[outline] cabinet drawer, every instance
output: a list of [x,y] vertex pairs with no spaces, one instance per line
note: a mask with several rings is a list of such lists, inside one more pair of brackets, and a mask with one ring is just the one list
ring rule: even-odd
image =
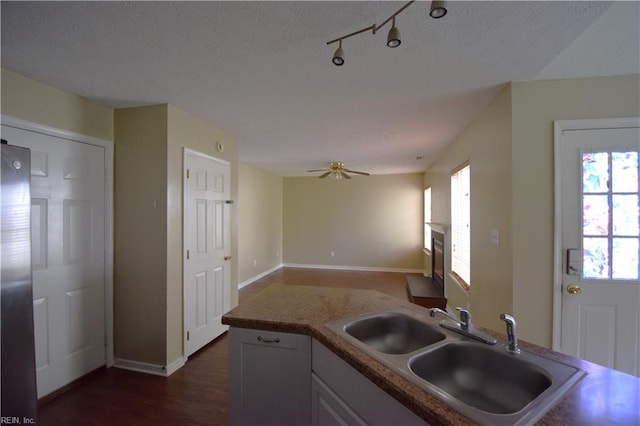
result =
[[288,333],[259,330],[249,329],[244,329],[232,327],[230,333],[231,339],[240,341],[244,344],[252,344],[262,346],[272,346],[284,349],[297,349],[300,343],[300,337],[305,337],[300,335]]

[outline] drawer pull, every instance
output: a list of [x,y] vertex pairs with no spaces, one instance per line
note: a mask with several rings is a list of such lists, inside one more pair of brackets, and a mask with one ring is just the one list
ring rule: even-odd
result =
[[277,337],[273,338],[266,338],[258,335],[257,340],[263,343],[279,343],[280,341],[281,340]]

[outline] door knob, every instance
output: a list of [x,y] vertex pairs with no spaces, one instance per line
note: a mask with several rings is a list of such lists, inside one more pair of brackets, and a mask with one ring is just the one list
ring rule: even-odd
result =
[[578,285],[572,284],[567,287],[567,292],[574,295],[577,295],[582,293],[582,291],[580,287]]
[[225,255],[224,258],[225,261],[227,261],[231,259],[233,257],[230,255]]

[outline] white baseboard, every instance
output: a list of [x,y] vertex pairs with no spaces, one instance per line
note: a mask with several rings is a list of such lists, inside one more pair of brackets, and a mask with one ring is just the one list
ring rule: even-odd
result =
[[183,356],[180,356],[172,362],[167,365],[166,368],[166,376],[169,376],[185,365],[185,360]]
[[136,361],[118,358],[115,358],[114,367],[139,372],[166,377],[172,374],[184,365],[185,361],[183,357],[180,357],[166,366],[155,364]]
[[253,277],[238,284],[238,289],[240,289],[247,286],[273,272],[283,267],[283,264],[279,264],[270,269],[263,272]]
[[370,267],[352,266],[328,265],[305,264],[285,263],[281,266],[286,267],[298,268],[319,269],[342,270],[362,271],[385,272],[412,273],[424,273],[423,269],[403,268]]

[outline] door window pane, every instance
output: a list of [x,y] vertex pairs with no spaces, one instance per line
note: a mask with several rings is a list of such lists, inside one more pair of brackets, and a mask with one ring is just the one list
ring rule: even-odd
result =
[[583,274],[584,278],[601,279],[609,277],[609,258],[608,254],[609,250],[609,240],[606,238],[583,238]]
[[612,155],[612,162],[613,192],[629,192],[634,193],[638,192],[638,152],[614,152]]
[[615,279],[638,279],[639,277],[638,263],[639,241],[637,238],[613,238],[612,245],[612,261],[612,277]]
[[639,220],[638,199],[638,195],[612,195],[613,213],[613,234],[616,236],[635,236],[639,235]]
[[608,190],[609,172],[609,154],[606,152],[591,152],[587,153],[583,153],[583,193],[592,193],[607,192]]
[[609,234],[609,201],[607,195],[585,195],[583,198],[583,234],[593,236],[605,236]]

